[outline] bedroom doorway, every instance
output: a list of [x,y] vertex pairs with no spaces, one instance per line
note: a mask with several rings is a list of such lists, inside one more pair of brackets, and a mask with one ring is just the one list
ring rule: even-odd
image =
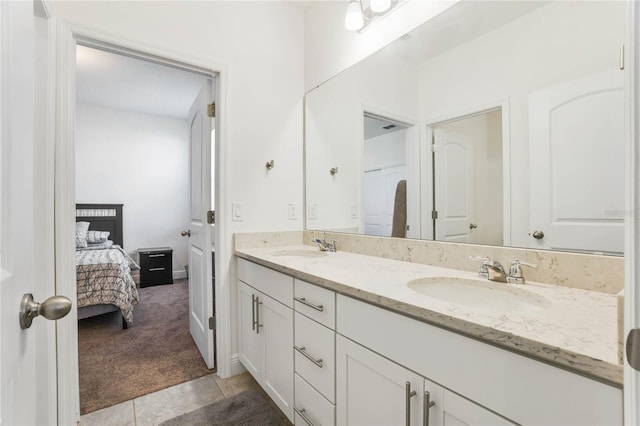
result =
[[[76,46],[75,199],[77,204],[120,204],[120,241],[125,257],[131,257],[130,274],[135,284],[125,299],[134,306],[132,318],[122,319],[122,301],[90,300],[87,309],[96,305],[115,305],[115,312],[80,319],[78,326],[78,346],[80,397],[80,415],[214,372],[214,331],[208,327],[213,311],[212,250],[212,227],[206,222],[206,212],[213,209],[213,196],[215,120],[208,116],[206,107],[215,97],[217,76],[191,67],[186,68],[129,52],[86,42]],[[98,231],[108,231],[96,225],[88,231],[93,238]],[[76,222],[95,221],[77,216]],[[78,307],[82,296],[78,281]],[[180,235],[188,227],[188,239]],[[129,323],[127,330],[120,326]]]

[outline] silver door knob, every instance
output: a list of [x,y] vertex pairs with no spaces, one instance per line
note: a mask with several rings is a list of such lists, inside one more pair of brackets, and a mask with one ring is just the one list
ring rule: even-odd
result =
[[52,320],[56,320],[65,316],[70,312],[72,304],[68,298],[63,296],[53,296],[40,303],[35,302],[32,294],[28,293],[29,294],[24,294],[20,306],[20,311],[19,315],[20,325],[22,329],[26,329],[30,327],[34,318],[41,315],[47,319]]
[[190,237],[191,235],[191,234],[190,230],[186,230],[188,231],[183,231],[181,232],[181,236],[186,236]]
[[533,238],[537,239],[541,239],[544,238],[544,232],[542,231],[537,230],[532,233]]

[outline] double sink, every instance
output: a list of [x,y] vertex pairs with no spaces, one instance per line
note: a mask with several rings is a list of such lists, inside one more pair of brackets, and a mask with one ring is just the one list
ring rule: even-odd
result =
[[[464,305],[473,308],[477,308],[508,312],[528,312],[542,310],[551,307],[551,301],[545,297],[518,287],[514,285],[510,285],[479,279],[473,279],[453,277],[426,277],[412,280],[407,283],[408,288],[427,297],[448,303]],[[277,257],[318,258],[328,256],[330,253],[313,249],[291,249],[274,251],[270,254]]]

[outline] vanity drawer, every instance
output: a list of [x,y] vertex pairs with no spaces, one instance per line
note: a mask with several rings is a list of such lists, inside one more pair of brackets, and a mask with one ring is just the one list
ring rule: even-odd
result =
[[[295,374],[295,397],[294,401],[295,413],[295,425],[306,425],[310,423],[317,426],[331,426],[335,424],[335,406],[328,401],[302,378],[297,374]],[[306,421],[301,417],[300,412],[308,419]]]
[[335,292],[323,288],[297,279],[295,279],[294,296],[294,306],[295,310],[316,321],[332,329],[335,329]]
[[280,302],[293,309],[293,277],[281,273],[238,257],[237,264],[237,269],[238,279]]
[[294,316],[294,341],[295,371],[333,403],[335,399],[335,332],[296,312]]

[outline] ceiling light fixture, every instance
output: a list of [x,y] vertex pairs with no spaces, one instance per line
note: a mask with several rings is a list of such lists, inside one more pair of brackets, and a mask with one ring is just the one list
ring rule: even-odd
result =
[[402,0],[351,0],[347,7],[345,17],[345,29],[352,31],[360,31],[367,27],[374,19],[382,16],[390,12],[393,8],[399,4]]

